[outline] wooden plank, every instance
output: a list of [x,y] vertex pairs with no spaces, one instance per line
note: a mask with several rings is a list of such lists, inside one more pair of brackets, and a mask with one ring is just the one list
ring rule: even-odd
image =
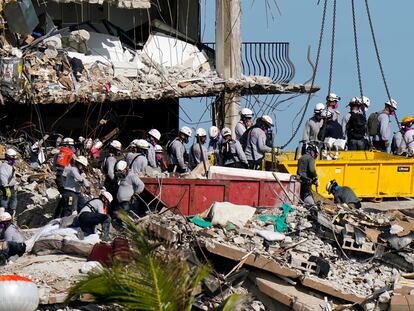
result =
[[[276,262],[274,259],[270,259],[260,255],[250,254],[244,264],[250,266],[279,275],[291,278],[298,278],[301,274],[295,270],[285,267]],[[225,245],[214,241],[206,241],[205,245],[208,251],[212,253],[233,260],[238,261],[249,252],[245,250],[234,246]]]

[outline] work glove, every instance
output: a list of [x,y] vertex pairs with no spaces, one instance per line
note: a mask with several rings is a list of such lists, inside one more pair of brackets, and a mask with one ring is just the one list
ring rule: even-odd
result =
[[316,177],[315,179],[312,180],[314,181],[312,181],[315,186],[318,187],[319,185],[319,181]]
[[11,191],[10,187],[5,187],[5,197],[10,198],[12,194],[11,195]]

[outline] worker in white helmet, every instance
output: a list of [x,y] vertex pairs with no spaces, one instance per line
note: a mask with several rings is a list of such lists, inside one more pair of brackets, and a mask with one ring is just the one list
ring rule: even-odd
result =
[[340,113],[338,109],[339,107],[339,101],[342,99],[338,95],[334,93],[330,93],[326,98],[326,104],[327,110],[329,110],[332,114],[332,120],[340,122]]
[[80,229],[81,237],[90,235],[95,233],[96,225],[101,224],[102,228],[102,232],[101,239],[105,241],[109,240],[109,232],[110,228],[111,218],[107,215],[110,203],[113,201],[113,196],[107,191],[101,191],[101,192],[98,198],[94,198],[85,203],[78,216],[78,221]]
[[[117,162],[123,159],[122,152],[122,146],[121,142],[117,140],[113,140],[110,144],[108,149],[108,153],[104,159],[102,165],[102,172],[104,173],[105,177],[104,185],[107,191],[109,191],[113,196],[117,193],[118,183],[115,178],[114,169]],[[112,206],[114,209],[115,205],[115,201]]]
[[220,146],[223,140],[219,129],[217,126],[211,126],[209,130],[209,140],[208,151],[209,157],[211,157],[215,160],[210,162],[214,165],[220,165],[221,162],[220,157]]
[[154,149],[155,149],[155,155],[156,159],[157,167],[161,172],[165,172],[168,171],[168,165],[165,163],[164,158],[164,150],[162,146],[160,145],[156,145]]
[[243,108],[240,113],[241,117],[240,121],[236,124],[235,129],[235,139],[239,141],[240,138],[246,130],[252,126],[253,126],[253,122],[252,119],[254,114],[253,113],[249,108]]
[[117,163],[115,170],[118,177],[119,182],[119,186],[117,194],[117,198],[118,204],[117,210],[121,209],[128,212],[137,208],[133,201],[133,197],[137,196],[143,192],[145,186],[141,179],[128,168],[127,162],[122,160]]
[[220,148],[220,157],[222,161],[221,165],[226,167],[241,168],[249,168],[248,162],[245,154],[239,141],[232,139],[232,133],[230,129],[226,127],[222,129],[223,142]]
[[207,135],[206,130],[202,128],[198,128],[196,131],[196,135],[194,143],[190,148],[189,157],[189,164],[191,169],[193,169],[199,164],[204,162],[207,166],[208,158],[208,154],[207,150],[205,146]]
[[78,209],[78,204],[81,194],[81,187],[89,188],[91,183],[86,179],[85,170],[88,165],[88,161],[86,157],[82,156],[77,156],[74,162],[74,165],[66,167],[63,173],[65,177],[63,194],[62,197],[63,203],[58,205],[58,207],[55,211],[54,218],[59,218],[76,214]]
[[188,154],[185,145],[188,143],[189,139],[192,135],[192,131],[189,127],[185,126],[180,129],[177,137],[169,142],[167,145],[168,161],[168,171],[170,172],[185,173],[190,171],[187,164],[188,160]]
[[250,169],[258,170],[262,170],[262,164],[264,156],[266,152],[272,152],[272,148],[266,145],[267,137],[267,133],[270,128],[273,127],[273,122],[270,116],[264,115],[257,119],[256,123],[252,129],[248,132],[245,150],[246,157],[248,161]]
[[26,245],[23,237],[18,226],[14,223],[11,215],[7,212],[0,213],[0,234],[1,240],[7,243],[7,251],[5,254],[4,249],[0,251],[0,260],[5,259],[1,257],[6,257],[6,259],[12,256],[16,255],[21,256],[25,253],[26,249]]
[[349,103],[350,112],[345,115],[342,121],[342,125],[344,136],[347,140],[348,150],[366,150],[368,147],[368,142],[366,138],[367,121],[363,109],[363,104],[361,98],[353,97]]
[[397,102],[392,99],[386,102],[383,110],[375,113],[371,114],[368,120],[368,129],[369,133],[372,137],[373,146],[378,150],[385,152],[387,152],[389,145],[390,147],[391,133],[391,116],[396,114],[394,113],[397,109]]
[[147,152],[148,164],[151,168],[156,168],[157,166],[155,158],[155,147],[159,142],[161,137],[161,133],[156,129],[151,129],[147,134],[147,141],[149,144],[149,148]]
[[136,145],[139,140],[140,139],[135,139],[131,141],[131,142],[127,148],[128,152],[125,158],[125,160],[129,166],[136,154]]
[[319,103],[315,105],[314,111],[314,115],[306,122],[303,133],[302,140],[304,143],[317,141],[319,132],[323,124],[322,111],[326,109],[324,104],[323,103]]
[[128,166],[131,171],[136,174],[141,174],[139,175],[145,174],[145,170],[148,165],[147,153],[150,148],[150,143],[147,141],[143,139],[138,139],[136,142],[134,150],[135,150],[134,156]]
[[5,160],[0,166],[0,187],[2,194],[0,202],[0,206],[4,208],[4,209],[14,217],[15,213],[17,204],[16,185],[16,180],[14,164],[16,163],[17,153],[14,149],[10,148],[5,151]]

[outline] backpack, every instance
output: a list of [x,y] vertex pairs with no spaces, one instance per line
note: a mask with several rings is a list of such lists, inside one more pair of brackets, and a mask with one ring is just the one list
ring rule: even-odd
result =
[[368,129],[368,132],[369,136],[375,136],[379,134],[378,127],[379,126],[378,122],[378,118],[379,114],[378,112],[373,112],[375,113],[371,113],[368,119],[367,125]]
[[255,129],[255,126],[252,126],[246,130],[242,135],[239,140],[240,143],[242,147],[243,151],[245,151],[247,146],[248,137],[250,132],[254,127]]
[[229,160],[235,160],[236,162],[235,156],[236,155],[232,153],[231,149],[231,145],[234,145],[236,142],[233,140],[229,140],[229,141],[222,143],[220,148],[220,152],[223,162],[225,162]]
[[367,125],[366,119],[364,115],[360,113],[351,112],[351,115],[346,127],[347,134],[347,138],[355,140],[360,140],[364,138],[366,131],[366,123]]

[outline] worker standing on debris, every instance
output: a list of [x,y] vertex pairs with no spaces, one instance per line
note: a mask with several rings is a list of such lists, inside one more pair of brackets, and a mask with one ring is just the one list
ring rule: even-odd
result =
[[323,103],[319,103],[315,105],[314,112],[314,116],[312,117],[306,122],[302,139],[303,142],[310,142],[317,141],[319,132],[323,124],[323,120],[321,114],[325,109],[325,105]]
[[71,137],[67,137],[62,140],[60,144],[59,152],[54,156],[53,163],[53,168],[56,172],[56,177],[55,182],[58,190],[62,195],[63,191],[63,187],[64,179],[62,175],[64,170],[72,161],[75,157],[74,152],[74,141]]
[[209,130],[209,142],[208,151],[211,165],[218,165],[221,163],[220,156],[220,151],[219,153],[220,146],[222,142],[222,136],[220,135],[220,131],[218,127],[216,126],[211,126]]
[[392,99],[385,103],[384,110],[371,114],[368,120],[368,132],[372,138],[373,146],[377,149],[386,152],[390,144],[391,128],[391,121],[390,116],[395,114],[395,112],[397,109],[397,102]]
[[334,203],[339,204],[345,204],[352,208],[361,208],[361,203],[360,201],[355,194],[352,189],[346,186],[339,186],[335,179],[333,179],[328,182],[326,186],[326,191],[327,189],[328,194],[332,194],[334,197]]
[[102,224],[102,232],[101,239],[105,241],[109,240],[109,234],[111,218],[107,214],[108,209],[110,204],[113,200],[113,196],[107,191],[102,191],[99,196],[99,198],[94,198],[88,201],[81,210],[78,216],[78,220],[81,231],[85,237],[95,233],[95,229],[98,224]]
[[[412,142],[413,138],[409,135],[413,133],[409,133],[406,135],[407,132],[412,131],[411,127],[413,126],[414,122],[414,118],[411,116],[407,116],[402,119],[401,124],[401,129],[397,132],[394,134],[391,145],[391,152],[396,155],[406,155],[408,151],[408,148],[407,143],[408,145]],[[403,138],[406,136],[406,139]]]
[[102,164],[102,170],[105,176],[104,187],[105,185],[106,190],[112,194],[116,194],[118,185],[117,186],[117,181],[115,178],[114,169],[116,164],[122,157],[121,151],[122,149],[122,143],[117,140],[112,140],[109,146],[108,154],[105,158]]
[[161,137],[161,133],[156,129],[151,129],[147,134],[147,141],[149,144],[149,148],[147,153],[148,165],[153,168],[157,167],[155,156],[155,146],[158,144]]
[[121,209],[127,212],[131,210],[137,208],[133,201],[133,197],[138,195],[143,192],[145,186],[139,177],[130,170],[128,168],[127,162],[122,160],[117,163],[116,168],[116,173],[118,177],[119,182],[119,186],[118,190],[117,195],[118,206],[117,211]]
[[161,145],[156,145],[154,149],[155,149],[155,155],[156,159],[157,167],[162,172],[164,172],[168,171],[168,164],[167,166],[164,160],[164,151]]
[[235,139],[238,141],[247,129],[253,126],[252,117],[253,119],[253,111],[248,108],[243,108],[240,113],[241,117],[240,121],[236,124],[235,129]]
[[81,195],[81,187],[89,188],[90,184],[86,178],[84,171],[88,165],[88,161],[86,157],[82,156],[78,156],[75,160],[73,166],[69,166],[64,170],[63,175],[65,178],[63,195],[61,200],[63,200],[63,204],[59,203],[58,207],[55,212],[54,218],[59,218],[76,214],[78,209],[78,205],[79,199]]
[[266,145],[267,136],[266,134],[271,127],[273,127],[273,122],[270,116],[266,115],[261,116],[263,117],[257,119],[256,123],[252,129],[248,132],[247,137],[246,143],[245,154],[249,164],[249,168],[256,170],[261,170],[264,156],[266,152],[272,152],[272,148]]
[[134,156],[129,165],[129,168],[133,173],[138,174],[145,174],[145,170],[148,165],[147,153],[150,148],[150,143],[144,139],[140,139],[136,141],[135,148],[136,154],[135,152]]
[[315,203],[312,192],[312,184],[316,185],[317,188],[319,184],[318,177],[315,167],[315,160],[319,153],[318,147],[312,144],[308,144],[304,154],[298,161],[298,165],[297,174],[300,178],[301,185],[300,192],[300,197],[302,201],[306,204],[310,205],[314,205]]
[[15,170],[14,166],[17,156],[17,152],[11,148],[6,150],[5,155],[5,160],[0,166],[0,179],[2,196],[0,202],[0,206],[4,208],[6,212],[10,213],[14,217],[16,211],[17,201],[16,188],[15,190],[16,182]]
[[186,163],[188,160],[188,154],[184,145],[187,144],[192,134],[192,130],[188,127],[184,126],[180,130],[177,137],[168,143],[167,147],[168,159],[168,172],[186,173],[189,171],[188,167]]
[[340,121],[339,116],[340,118],[340,113],[338,109],[339,107],[339,102],[341,99],[338,95],[334,93],[330,93],[326,98],[326,104],[327,110],[329,110],[332,114],[332,119],[339,122]]
[[207,136],[206,130],[202,128],[198,128],[196,131],[196,138],[194,143],[190,148],[189,156],[189,160],[190,168],[193,169],[199,164],[204,162],[207,165],[208,158],[208,154],[207,150],[204,146],[206,142]]
[[221,165],[226,167],[241,168],[250,168],[245,154],[239,141],[232,139],[232,131],[228,128],[223,128],[222,130],[223,142],[220,148],[220,157],[222,161]]

